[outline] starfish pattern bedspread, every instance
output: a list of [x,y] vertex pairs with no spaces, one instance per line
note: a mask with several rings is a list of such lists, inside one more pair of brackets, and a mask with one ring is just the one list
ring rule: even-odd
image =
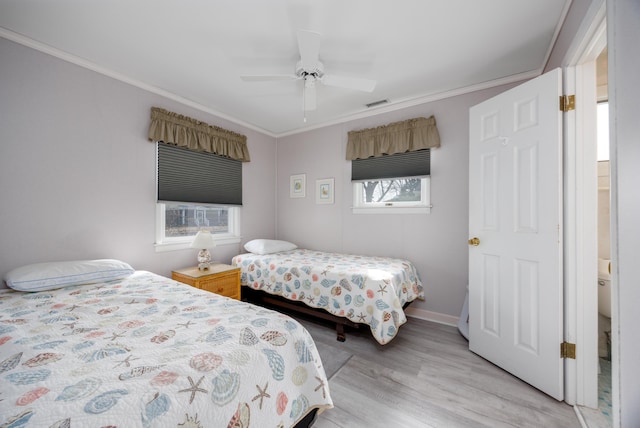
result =
[[122,280],[33,293],[0,289],[0,427],[66,427],[70,426],[161,427],[293,426],[314,408],[325,409],[332,407],[327,380],[318,352],[310,335],[298,322],[277,312],[203,291],[148,272],[139,271]]
[[241,283],[246,286],[295,301],[303,302],[310,307],[321,308],[336,316],[345,317],[354,322],[369,325],[373,336],[381,344],[386,344],[397,335],[399,327],[407,321],[403,308],[404,304],[424,297],[423,287],[418,273],[414,265],[406,260],[384,257],[375,257],[323,252],[304,249],[297,249],[290,251],[261,255],[250,253],[238,255],[233,258],[232,264],[241,268]]

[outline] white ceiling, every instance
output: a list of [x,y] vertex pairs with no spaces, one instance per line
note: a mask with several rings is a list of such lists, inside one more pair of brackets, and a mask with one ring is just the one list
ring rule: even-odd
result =
[[[571,0],[172,0],[0,0],[0,35],[108,75],[179,100],[201,109],[274,136],[280,136],[435,99],[447,94],[459,93],[539,75],[545,65]],[[320,57],[328,74],[377,80],[375,90],[370,93],[320,85],[317,90],[317,109],[303,114],[302,81],[244,82],[240,75],[271,74],[293,74],[299,57],[296,34],[298,30],[312,30],[322,34]],[[364,105],[383,99],[390,101],[386,105],[369,109]]]

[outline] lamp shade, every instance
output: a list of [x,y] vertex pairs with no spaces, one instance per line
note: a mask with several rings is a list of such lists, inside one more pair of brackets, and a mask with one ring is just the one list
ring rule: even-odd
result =
[[208,231],[199,231],[196,235],[194,239],[191,244],[191,248],[205,249],[212,248],[216,246],[212,234]]

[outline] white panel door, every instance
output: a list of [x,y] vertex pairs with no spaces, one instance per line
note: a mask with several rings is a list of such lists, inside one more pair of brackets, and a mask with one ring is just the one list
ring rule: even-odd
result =
[[560,357],[560,347],[563,337],[562,224],[562,190],[561,157],[562,115],[559,109],[559,98],[561,91],[561,70],[556,69],[471,108],[470,113],[470,208],[469,228],[470,238],[478,238],[469,247],[469,337],[471,350],[558,400],[563,400],[563,361]]

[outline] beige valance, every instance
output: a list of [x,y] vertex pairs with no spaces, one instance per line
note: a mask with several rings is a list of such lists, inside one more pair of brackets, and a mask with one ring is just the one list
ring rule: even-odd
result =
[[435,116],[427,118],[421,117],[393,123],[383,126],[355,131],[349,131],[346,154],[346,160],[363,159],[385,155],[414,151],[431,148],[440,147],[440,139],[436,124]]
[[151,108],[151,121],[148,136],[149,140],[154,142],[159,141],[197,151],[202,151],[212,153],[245,162],[251,161],[246,142],[246,136],[214,126],[209,125],[203,122],[156,107]]

